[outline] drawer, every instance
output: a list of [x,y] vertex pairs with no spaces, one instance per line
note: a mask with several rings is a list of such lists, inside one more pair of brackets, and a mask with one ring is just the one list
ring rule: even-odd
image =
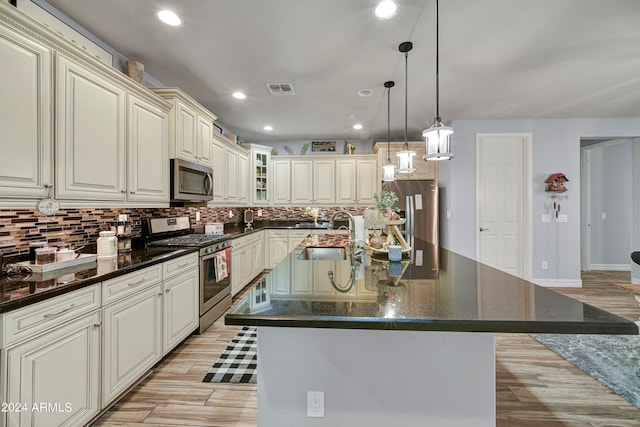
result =
[[100,309],[100,284],[96,284],[74,291],[6,313],[2,317],[2,344],[3,348],[36,335],[41,332],[48,331],[72,319],[96,309]]
[[193,253],[173,260],[169,261],[163,263],[163,279],[165,280],[170,277],[178,274],[182,271],[185,271],[200,267],[199,266],[199,253]]
[[158,283],[162,281],[162,265],[159,264],[115,278],[102,282],[102,301],[103,305],[107,304],[125,297],[145,288],[150,285]]
[[233,239],[232,242],[232,247],[235,248],[247,245],[248,244],[253,240],[253,236],[244,236],[242,237]]

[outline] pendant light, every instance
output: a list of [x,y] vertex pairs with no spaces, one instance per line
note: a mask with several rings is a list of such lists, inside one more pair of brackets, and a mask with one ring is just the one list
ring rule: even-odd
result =
[[407,113],[408,91],[408,52],[412,49],[413,45],[412,42],[407,41],[400,44],[399,47],[399,51],[405,53],[405,120],[404,145],[402,150],[396,153],[398,160],[398,166],[397,173],[412,173],[416,171],[413,165],[413,158],[416,154],[416,152],[409,149],[407,137]]
[[388,106],[388,112],[387,116],[388,122],[387,147],[387,162],[383,165],[382,172],[382,181],[395,181],[395,164],[391,161],[390,154],[390,89],[396,84],[392,81],[388,81],[384,83],[384,87],[387,88]]
[[430,128],[423,131],[423,137],[425,137],[426,149],[426,154],[422,159],[429,160],[449,160],[453,158],[450,143],[450,137],[454,132],[452,127],[448,127],[443,124],[439,112],[439,42],[438,19],[438,0],[435,0],[436,40],[436,113],[433,124]]

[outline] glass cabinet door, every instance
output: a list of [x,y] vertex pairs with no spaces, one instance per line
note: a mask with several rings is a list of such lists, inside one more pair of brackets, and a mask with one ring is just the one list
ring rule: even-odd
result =
[[269,157],[267,153],[255,152],[254,155],[255,180],[254,203],[259,204],[268,204],[268,182],[269,178],[268,173],[268,169]]

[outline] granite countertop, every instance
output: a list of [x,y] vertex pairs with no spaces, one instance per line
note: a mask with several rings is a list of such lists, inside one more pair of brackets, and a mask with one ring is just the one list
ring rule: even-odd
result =
[[0,277],[0,313],[9,311],[72,291],[83,287],[119,276],[190,253],[198,251],[194,248],[179,249],[157,248],[144,249],[134,249],[129,253],[110,259],[102,259],[88,263],[44,273],[22,273],[18,275]]
[[361,256],[362,264],[355,267],[355,284],[346,294],[335,290],[328,279],[328,272],[332,270],[337,284],[348,288],[352,265],[347,253],[347,260],[298,260],[305,246],[345,246],[349,243],[342,237],[331,235],[303,241],[294,251],[267,276],[265,282],[260,282],[232,307],[225,318],[225,324],[240,325],[356,329],[531,333],[638,334],[638,326],[633,322],[487,266],[470,259],[419,240],[415,240],[413,258],[407,253],[401,262],[390,263],[384,254],[376,254],[368,250]]
[[[112,260],[83,264],[42,274],[26,272],[22,274],[11,276],[4,275],[0,276],[0,313],[6,312],[99,282],[178,257],[199,250],[195,248],[178,249],[174,248],[154,248],[134,248],[131,253],[117,257],[115,266],[110,265]],[[296,220],[282,221],[263,220],[254,222],[254,230],[246,230],[238,228],[230,228],[224,232],[229,235],[229,240],[268,228],[279,229],[327,229],[328,223],[321,223],[322,227],[315,227],[312,222]],[[105,264],[109,264],[108,269],[103,268]]]

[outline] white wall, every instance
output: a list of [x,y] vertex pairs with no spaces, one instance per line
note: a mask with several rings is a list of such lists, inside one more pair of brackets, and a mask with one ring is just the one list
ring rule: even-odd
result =
[[[640,118],[626,119],[550,119],[528,120],[461,120],[452,122],[455,131],[452,141],[452,147],[455,157],[452,161],[442,163],[440,169],[440,186],[445,187],[446,198],[443,202],[452,215],[450,219],[444,218],[441,227],[441,246],[475,259],[475,134],[482,133],[528,132],[533,134],[532,160],[533,190],[533,240],[532,244],[533,264],[532,277],[535,283],[580,286],[580,138],[601,138],[632,137],[640,135]],[[540,219],[549,196],[544,192],[544,181],[551,173],[562,172],[569,178],[567,200],[563,202],[562,211],[569,216],[566,224],[542,223]],[[549,270],[541,270],[541,262],[544,258],[549,261]],[[558,253],[556,266],[555,257]]]

